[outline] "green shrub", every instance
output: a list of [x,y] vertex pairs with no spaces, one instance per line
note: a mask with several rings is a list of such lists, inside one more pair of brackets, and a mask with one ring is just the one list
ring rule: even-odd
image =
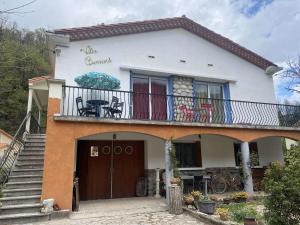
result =
[[255,207],[256,207],[255,203],[231,203],[227,205],[224,204],[220,205],[220,207],[229,209],[230,218],[234,221],[240,223],[244,221],[245,217],[253,217],[257,219],[258,221],[262,220],[262,216],[257,212]]
[[270,194],[265,200],[265,217],[269,225],[293,225],[300,224],[300,146],[292,146],[285,154],[285,164],[283,165],[278,162],[272,163],[270,167],[265,171],[265,177],[263,182],[265,187],[265,191]]

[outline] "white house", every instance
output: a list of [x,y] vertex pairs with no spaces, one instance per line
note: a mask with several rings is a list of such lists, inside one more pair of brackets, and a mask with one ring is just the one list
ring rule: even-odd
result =
[[[296,122],[288,118],[289,106],[276,104],[272,75],[279,68],[266,59],[222,36],[213,32],[185,17],[174,18],[137,22],[55,30],[48,35],[53,73],[49,76],[30,81],[28,112],[31,108],[31,98],[42,99],[39,104],[46,105],[48,113],[47,119],[46,142],[42,192],[42,199],[54,198],[62,208],[71,208],[74,176],[79,177],[80,195],[81,200],[108,198],[131,197],[136,195],[136,186],[141,177],[146,177],[148,182],[147,195],[153,195],[158,191],[163,194],[163,186],[156,187],[156,171],[165,172],[168,186],[171,176],[169,148],[172,141],[175,146],[177,158],[182,177],[190,188],[202,188],[199,184],[204,174],[210,173],[214,174],[225,173],[233,175],[241,175],[240,165],[246,178],[242,181],[245,189],[252,195],[254,189],[259,188],[265,166],[276,160],[282,161],[281,136],[299,140],[299,127],[295,127]],[[80,85],[74,81],[84,74],[91,77],[101,75],[104,80],[99,85],[96,80]],[[116,83],[111,88],[102,88],[106,85],[112,80]]]

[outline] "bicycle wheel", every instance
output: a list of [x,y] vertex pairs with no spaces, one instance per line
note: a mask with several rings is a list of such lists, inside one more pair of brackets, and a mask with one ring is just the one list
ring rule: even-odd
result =
[[231,188],[235,191],[241,191],[242,189],[242,184],[240,176],[236,175],[234,175],[233,177],[232,175],[231,182]]
[[217,194],[221,194],[225,192],[227,187],[226,181],[224,177],[220,176],[217,176],[213,177],[211,184],[212,182],[212,188],[213,192]]

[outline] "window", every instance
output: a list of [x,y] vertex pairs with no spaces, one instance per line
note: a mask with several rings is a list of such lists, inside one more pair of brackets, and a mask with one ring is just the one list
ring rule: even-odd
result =
[[[201,109],[200,110],[200,118],[202,122],[206,122],[223,123],[225,119],[224,106],[224,101],[222,100],[224,97],[224,85],[221,83],[212,83],[196,82],[194,86],[194,93],[196,98],[198,98],[196,101],[196,107]],[[205,113],[204,109],[205,109],[205,105],[210,107],[210,111]],[[205,119],[206,118],[209,117],[209,121],[202,121],[203,115]]]
[[[259,159],[257,143],[255,142],[251,142],[250,144],[249,142],[250,159],[251,166],[259,166]],[[242,165],[241,150],[241,144],[239,143],[234,143],[234,150],[235,160],[236,166],[240,166]]]
[[223,99],[223,84],[215,83],[210,83],[196,82],[195,85],[195,97],[202,98]]
[[178,167],[181,168],[198,167],[202,167],[201,151],[201,147],[200,142],[195,142],[197,143],[174,143],[176,152],[176,156],[178,163]]

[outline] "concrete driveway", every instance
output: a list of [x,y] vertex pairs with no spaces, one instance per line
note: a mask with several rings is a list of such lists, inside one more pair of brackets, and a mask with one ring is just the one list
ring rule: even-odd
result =
[[205,225],[202,222],[186,214],[174,215],[169,214],[166,207],[165,200],[147,197],[148,198],[127,198],[123,199],[101,200],[81,202],[80,205],[80,211],[71,214],[70,218],[53,220],[38,224],[45,225],[58,225],[62,224],[67,225],[73,225],[77,224],[84,225],[107,224],[146,224],[186,224],[184,225],[193,224]]

